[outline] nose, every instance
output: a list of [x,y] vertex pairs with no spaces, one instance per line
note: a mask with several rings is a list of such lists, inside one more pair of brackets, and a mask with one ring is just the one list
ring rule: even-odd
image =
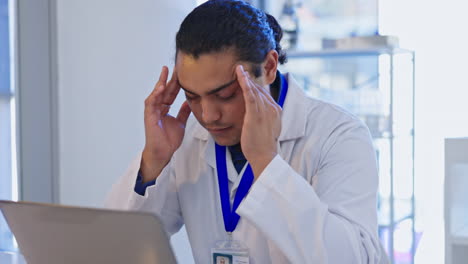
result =
[[206,124],[210,124],[214,123],[219,120],[220,120],[221,116],[221,112],[219,108],[213,103],[209,101],[205,100],[206,101],[202,101],[201,106],[202,104],[202,118],[204,123]]

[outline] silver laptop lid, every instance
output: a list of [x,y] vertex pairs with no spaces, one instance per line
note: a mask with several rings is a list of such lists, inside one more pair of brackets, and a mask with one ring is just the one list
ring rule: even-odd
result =
[[28,264],[57,264],[110,263],[157,264],[161,263],[167,264],[176,263],[174,255],[167,236],[159,219],[154,215],[146,213],[136,212],[114,211],[110,210],[60,206],[56,205],[22,202],[0,201],[0,208],[11,230],[15,236],[20,249]]

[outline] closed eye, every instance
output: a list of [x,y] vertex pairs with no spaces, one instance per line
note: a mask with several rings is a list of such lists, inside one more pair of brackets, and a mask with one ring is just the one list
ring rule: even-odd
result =
[[217,93],[216,92],[216,97],[221,100],[226,101],[227,101],[234,98],[239,90],[239,87],[237,87],[233,89],[229,88],[221,91]]
[[223,96],[217,95],[217,98],[224,101],[227,101],[234,98],[236,94],[237,93],[232,93],[231,95],[227,96]]
[[199,96],[187,95],[189,94],[185,93],[186,98],[188,101],[192,101],[198,98],[199,98]]

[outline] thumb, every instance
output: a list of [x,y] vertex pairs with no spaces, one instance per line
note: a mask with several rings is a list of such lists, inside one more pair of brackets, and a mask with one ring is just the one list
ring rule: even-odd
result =
[[191,112],[191,110],[190,106],[189,106],[187,101],[185,101],[182,105],[179,111],[177,116],[177,120],[183,123],[185,127],[189,116]]

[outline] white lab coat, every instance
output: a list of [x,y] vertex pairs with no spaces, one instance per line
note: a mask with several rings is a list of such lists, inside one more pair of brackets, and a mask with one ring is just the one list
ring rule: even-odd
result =
[[[287,74],[289,88],[282,114],[282,129],[279,139],[279,153],[262,173],[236,211],[241,217],[238,225],[233,234],[234,239],[242,241],[250,250],[250,264],[272,263],[386,263],[377,235],[377,222],[376,203],[378,180],[375,153],[368,129],[358,118],[333,105],[307,97],[291,76]],[[155,185],[148,188],[144,196],[137,195],[133,190],[140,163],[140,156],[135,159],[126,173],[113,187],[106,204],[109,208],[118,209],[148,211],[156,214],[161,218],[167,232],[171,235],[175,233],[185,224],[196,263],[205,264],[210,262],[210,251],[215,241],[228,238],[224,226],[218,188],[214,141],[207,131],[191,116],[187,125],[183,142],[157,180]],[[227,151],[228,178],[232,203],[240,178],[233,165],[229,151]]]

